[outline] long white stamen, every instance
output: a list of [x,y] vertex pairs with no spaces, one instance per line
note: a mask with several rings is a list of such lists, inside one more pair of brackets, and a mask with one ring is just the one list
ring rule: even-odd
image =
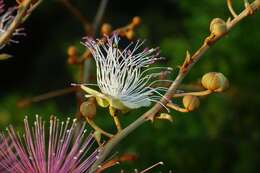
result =
[[88,47],[92,54],[96,62],[97,70],[97,83],[102,93],[112,98],[120,101],[127,107],[132,109],[137,108],[144,106],[149,106],[153,102],[158,102],[163,95],[159,91],[165,91],[165,87],[156,87],[152,88],[151,86],[158,82],[158,83],[164,80],[153,80],[164,72],[168,73],[173,69],[165,67],[148,67],[153,63],[164,58],[159,57],[158,48],[147,49],[141,50],[140,49],[144,42],[139,40],[135,44],[132,42],[121,51],[118,44],[120,39],[117,35],[113,35],[111,38],[107,37],[107,42],[101,41],[99,40],[95,41],[87,37],[84,45]]

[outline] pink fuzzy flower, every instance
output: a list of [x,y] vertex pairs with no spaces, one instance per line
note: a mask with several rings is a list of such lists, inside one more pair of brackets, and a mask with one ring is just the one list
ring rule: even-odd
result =
[[16,132],[12,126],[7,129],[7,134],[0,134],[0,172],[11,173],[80,173],[87,172],[91,166],[97,159],[98,151],[97,149],[90,153],[89,151],[94,142],[93,135],[87,135],[84,125],[78,123],[75,118],[72,122],[68,119],[66,122],[60,121],[53,116],[50,120],[50,126],[47,134],[46,135],[45,122],[37,116],[33,127],[30,128],[27,117],[24,119],[25,133],[22,135]]

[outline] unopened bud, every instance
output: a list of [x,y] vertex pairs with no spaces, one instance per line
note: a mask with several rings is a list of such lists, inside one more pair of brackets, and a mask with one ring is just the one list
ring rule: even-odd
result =
[[131,29],[132,30],[128,30],[126,33],[126,37],[130,40],[132,40],[134,38],[135,34],[133,30]]
[[77,56],[77,50],[75,46],[69,46],[68,50],[67,48],[67,53],[69,57],[72,56]]
[[104,23],[101,27],[101,34],[106,35],[110,35],[112,31],[112,26],[110,24],[106,23]]
[[85,102],[83,102],[80,106],[80,111],[84,117],[88,117],[89,119],[93,119],[96,114],[96,106],[94,101],[90,100],[89,100]]
[[141,18],[139,16],[135,16],[132,20],[132,24],[135,26],[137,26],[141,24]]
[[189,111],[192,111],[198,108],[200,104],[199,98],[197,96],[187,95],[188,96],[184,96],[183,99],[183,104],[185,108]]
[[219,36],[225,34],[227,31],[227,27],[226,23],[223,19],[219,18],[216,18],[212,20],[210,24],[210,32],[216,36]]
[[217,72],[210,72],[208,73],[207,73],[202,77],[201,82],[203,87],[209,90],[217,92],[221,92],[228,88],[229,87],[229,83],[227,78],[221,73]]

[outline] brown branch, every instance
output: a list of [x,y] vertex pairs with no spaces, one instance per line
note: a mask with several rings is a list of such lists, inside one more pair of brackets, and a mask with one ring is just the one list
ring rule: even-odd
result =
[[[249,8],[244,9],[237,17],[230,21],[227,25],[227,32],[224,34],[216,36],[213,36],[207,37],[201,47],[191,56],[190,57],[190,61],[185,61],[187,60],[186,58],[184,63],[185,63],[180,70],[179,73],[176,78],[171,85],[165,95],[161,100],[161,103],[165,105],[174,95],[178,87],[181,83],[182,81],[191,69],[201,58],[208,49],[220,39],[222,38],[239,22],[246,17],[252,14],[252,9],[254,13],[255,12],[260,10],[260,0],[256,0],[247,7]],[[162,105],[160,104],[155,104],[153,107],[124,129],[113,137],[104,147],[100,153],[99,158],[92,166],[90,172],[90,173],[94,173],[97,169],[98,167],[104,160],[113,148],[123,139],[130,133],[144,123],[149,120],[153,120],[156,114],[162,109]]]
[[43,0],[36,0],[38,2],[34,2],[35,0],[32,0],[32,4],[28,10],[27,9],[26,15],[23,19],[22,23],[26,21],[25,20],[29,19],[28,18],[35,9],[41,4]]
[[79,20],[83,27],[86,34],[91,33],[92,31],[92,27],[90,23],[80,12],[75,6],[73,6],[69,0],[60,0],[60,2],[62,2],[67,9]]
[[78,87],[68,87],[70,88],[61,89],[42,94],[42,95],[35,96],[31,98],[23,99],[19,101],[18,100],[17,106],[20,107],[25,107],[31,104],[32,103],[40,102],[41,101],[56,97],[60,96],[74,92],[76,92],[78,89]]
[[28,10],[31,6],[31,4],[32,0],[25,0],[24,2],[19,5],[17,14],[12,22],[9,26],[7,30],[1,35],[0,40],[0,46],[1,46],[7,43],[12,36],[13,34],[16,30],[23,22]]
[[100,24],[106,9],[108,2],[108,0],[102,0],[100,3],[99,7],[96,14],[93,24],[93,28],[94,34],[96,34],[99,26]]

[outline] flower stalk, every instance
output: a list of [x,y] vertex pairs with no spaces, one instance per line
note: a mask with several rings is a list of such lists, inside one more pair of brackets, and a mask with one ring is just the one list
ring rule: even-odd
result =
[[197,96],[205,96],[210,94],[213,92],[210,90],[204,90],[202,91],[191,92],[177,93],[172,96],[175,98],[186,96],[188,95]]
[[86,118],[85,116],[86,120],[91,127],[95,130],[99,132],[105,136],[109,137],[109,138],[113,137],[113,134],[109,133],[102,129],[97,125],[96,125],[94,121],[87,117]]

